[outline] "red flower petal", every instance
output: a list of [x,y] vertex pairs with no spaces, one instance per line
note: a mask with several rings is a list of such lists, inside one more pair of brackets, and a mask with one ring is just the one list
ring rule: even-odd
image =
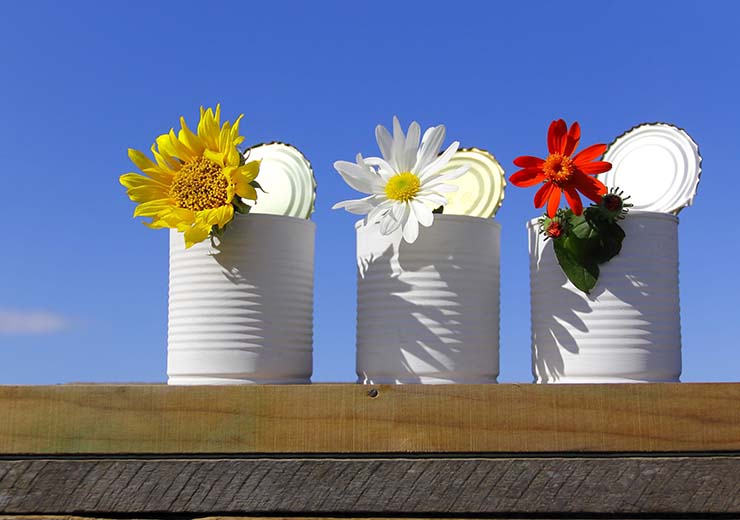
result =
[[579,194],[574,186],[568,186],[563,189],[565,196],[567,202],[575,215],[581,215],[583,211],[583,206]]
[[547,209],[547,213],[550,218],[555,217],[559,206],[562,192],[561,188],[554,186],[550,194]]
[[607,145],[605,144],[595,144],[583,150],[579,153],[572,159],[577,166],[581,166],[582,164],[590,162],[598,158],[606,151]]
[[536,208],[541,208],[549,198],[550,194],[554,187],[554,183],[548,182],[543,184],[541,188],[536,192],[534,199],[534,204]]
[[544,164],[545,160],[537,157],[529,156],[520,156],[513,161],[515,165],[524,168],[534,167],[538,167]]
[[571,156],[575,150],[579,142],[581,133],[580,126],[578,122],[574,122],[571,127],[566,138],[566,143],[564,149],[563,154],[567,156]]
[[561,119],[552,122],[548,131],[548,149],[550,154],[557,153],[562,153],[565,143],[565,137],[567,133],[567,125],[563,119]]
[[577,170],[573,175],[571,183],[575,188],[588,198],[596,203],[600,202],[602,196],[608,191],[605,185],[594,177],[591,177]]
[[591,175],[603,173],[612,169],[612,164],[608,162],[604,161],[598,161],[585,164],[578,166],[578,169],[585,174],[589,174]]
[[526,168],[521,170],[520,170],[511,175],[509,179],[512,184],[519,187],[529,187],[541,182],[546,178],[540,168]]

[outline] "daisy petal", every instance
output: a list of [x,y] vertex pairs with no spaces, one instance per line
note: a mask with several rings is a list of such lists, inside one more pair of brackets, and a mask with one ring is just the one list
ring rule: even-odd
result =
[[415,164],[419,147],[420,132],[421,130],[419,124],[415,121],[410,124],[403,151],[400,158],[397,162],[400,171],[402,172],[411,171]]
[[432,225],[434,217],[431,209],[421,202],[417,200],[411,200],[411,210],[420,224],[423,226],[428,227]]
[[405,141],[406,139],[399,120],[397,116],[393,116],[393,141],[391,151],[391,156],[388,162],[393,166],[395,171],[400,172],[400,168],[399,159],[402,155],[405,147]]
[[409,209],[407,204],[403,203],[395,203],[391,206],[390,210],[380,222],[380,230],[382,235],[387,235],[395,231],[400,227],[404,226],[409,214]]
[[372,201],[376,198],[372,196],[361,199],[349,200],[340,202],[335,204],[331,209],[338,209],[342,208],[350,213],[360,215],[366,215],[377,206]]
[[390,134],[386,128],[381,125],[377,125],[375,130],[376,140],[382,155],[385,160],[389,160],[391,153],[393,140]]
[[457,151],[459,147],[459,142],[455,141],[440,155],[431,162],[422,170],[418,173],[419,179],[423,182],[435,176],[435,174],[445,166]]
[[448,202],[446,198],[442,195],[437,193],[427,193],[429,194],[417,195],[416,199],[420,202],[428,203],[435,208],[446,205]]
[[418,173],[437,157],[445,137],[446,131],[444,125],[437,125],[439,126],[429,128],[424,134],[419,152],[418,151],[416,162],[413,167],[412,172]]
[[368,166],[378,168],[378,173],[382,180],[383,185],[388,182],[388,180],[397,174],[397,172],[393,167],[393,166],[383,159],[378,157],[368,157],[363,159],[363,163]]
[[366,220],[371,223],[375,223],[384,218],[387,213],[393,208],[393,204],[390,200],[381,201],[381,202],[367,214]]
[[382,235],[389,235],[396,231],[401,226],[401,222],[394,219],[390,214],[386,214],[381,220],[379,229]]
[[407,215],[406,223],[403,226],[403,237],[406,242],[411,244],[411,243],[415,242],[418,237],[419,231],[419,224],[415,215],[412,213]]
[[425,187],[425,191],[420,193],[432,192],[443,193],[450,193],[458,191],[458,186],[451,184],[446,184],[443,182],[439,183],[431,183]]
[[373,189],[380,184],[377,176],[372,171],[357,164],[346,161],[336,161],[333,166],[340,174],[347,184],[355,190],[365,193],[374,193]]
[[456,169],[451,172],[445,173],[434,178],[434,183],[441,181],[446,182],[454,180],[464,175],[470,168],[470,164],[465,164]]

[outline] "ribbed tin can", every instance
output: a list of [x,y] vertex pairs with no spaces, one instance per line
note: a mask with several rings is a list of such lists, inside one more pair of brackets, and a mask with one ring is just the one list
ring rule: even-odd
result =
[[550,239],[545,241],[536,220],[528,222],[529,236],[533,374],[536,383],[597,383],[678,382],[681,371],[681,346],[678,271],[678,218],[673,214],[631,211],[620,224],[626,234],[620,254],[600,266],[599,280],[589,296],[573,286],[559,268]]
[[170,235],[169,311],[168,321],[168,382],[175,385],[260,383],[265,384],[308,383],[312,374],[314,223],[305,219],[273,215],[236,215],[220,241],[207,239],[185,250],[182,234],[173,230]]
[[381,235],[377,225],[357,225],[358,284],[357,289],[357,366],[358,382],[369,384],[396,383],[495,383],[499,372],[499,282],[500,224],[490,219],[452,215],[435,215],[434,224],[428,228],[421,228],[418,239],[412,244],[403,242],[399,231],[389,236]]

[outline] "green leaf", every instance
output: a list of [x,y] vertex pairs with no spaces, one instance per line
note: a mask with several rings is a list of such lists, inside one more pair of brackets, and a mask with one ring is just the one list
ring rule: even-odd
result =
[[597,229],[591,220],[587,218],[585,214],[578,216],[573,215],[569,218],[571,226],[571,233],[579,239],[588,239],[596,237],[599,234]]
[[258,182],[259,181],[253,180],[250,183],[251,186],[262,191],[263,193],[267,193]]
[[590,247],[590,241],[582,240],[571,237],[561,237],[553,241],[553,245],[556,257],[564,273],[575,287],[587,294],[594,288],[599,276],[599,268],[597,263],[591,259],[587,252]]
[[248,214],[252,208],[244,202],[240,197],[236,196],[232,200],[232,205],[234,206],[234,210],[238,213],[243,214]]
[[594,260],[599,263],[605,263],[618,255],[621,250],[622,242],[625,237],[625,233],[620,226],[613,222],[606,221],[599,226],[599,243],[598,247],[594,252]]

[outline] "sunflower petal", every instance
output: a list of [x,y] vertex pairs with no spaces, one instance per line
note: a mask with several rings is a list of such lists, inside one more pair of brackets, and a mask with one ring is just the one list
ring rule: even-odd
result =
[[134,149],[128,148],[128,157],[141,171],[145,171],[147,169],[155,168],[156,164],[147,157],[143,152]]
[[234,207],[230,204],[218,207],[219,208],[208,209],[197,212],[196,219],[196,224],[201,223],[207,224],[209,226],[219,225],[217,226],[223,227],[233,219],[234,213]]
[[169,190],[169,185],[152,178],[135,173],[127,173],[119,177],[119,183],[129,189],[146,186],[151,187],[159,187],[166,190]]
[[190,130],[185,121],[184,117],[180,117],[181,130],[179,131],[178,136],[179,140],[193,152],[197,156],[201,155],[205,149],[203,142]]
[[128,188],[127,193],[130,199],[135,202],[146,202],[154,200],[169,199],[169,190],[165,188],[164,189],[158,186],[137,186],[139,187]]
[[212,161],[222,167],[225,167],[224,160],[224,154],[210,149],[204,150],[203,156],[208,159]]
[[140,203],[135,209],[133,216],[136,217],[152,217],[157,216],[161,213],[170,210],[173,206],[171,199],[160,199],[156,200],[152,200]]
[[195,244],[201,242],[207,238],[211,231],[211,226],[199,224],[194,224],[184,232],[185,245],[186,249],[191,247]]

